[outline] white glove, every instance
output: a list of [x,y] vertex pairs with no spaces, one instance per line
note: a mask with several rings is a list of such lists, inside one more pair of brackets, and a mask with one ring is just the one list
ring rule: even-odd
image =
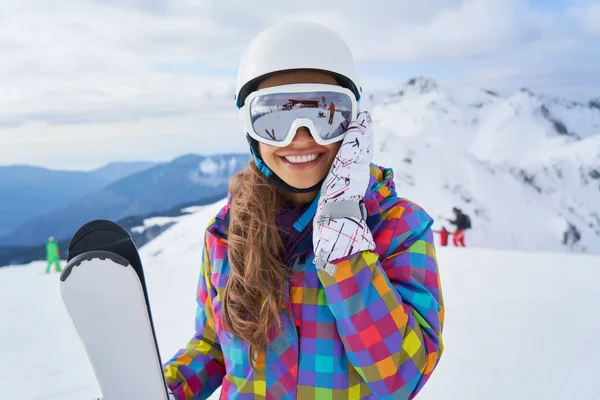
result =
[[333,276],[337,267],[330,262],[367,250],[373,250],[375,246],[370,230],[366,224],[366,210],[361,202],[368,188],[370,177],[370,164],[372,159],[373,145],[372,121],[369,112],[361,112],[349,126],[339,151],[323,184],[317,210],[313,223],[313,243],[315,255],[315,262],[317,269],[324,270]]

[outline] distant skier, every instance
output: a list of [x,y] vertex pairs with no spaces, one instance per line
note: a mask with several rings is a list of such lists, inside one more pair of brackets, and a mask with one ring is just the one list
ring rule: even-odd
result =
[[441,230],[435,230],[434,232],[439,234],[440,236],[440,242],[441,246],[445,246],[444,247],[448,245],[448,239],[450,232],[443,226]]
[[336,112],[335,104],[332,102],[331,102],[329,107],[330,115],[328,123],[331,125],[333,124],[334,120],[335,110]]
[[48,240],[46,247],[46,251],[47,265],[46,273],[50,273],[50,268],[51,270],[52,265],[55,265],[55,272],[61,272],[62,270],[60,264],[60,255],[58,245],[54,237],[52,235]]
[[455,215],[455,219],[453,220],[447,219],[450,223],[456,226],[456,230],[453,235],[452,241],[454,246],[459,247],[466,247],[464,240],[465,231],[471,228],[471,224],[470,217],[461,210],[454,206],[453,211]]
[[569,224],[568,228],[563,234],[563,242],[562,240],[563,245],[571,247],[571,248],[579,242],[581,238],[581,234],[577,228],[577,227],[570,223]]

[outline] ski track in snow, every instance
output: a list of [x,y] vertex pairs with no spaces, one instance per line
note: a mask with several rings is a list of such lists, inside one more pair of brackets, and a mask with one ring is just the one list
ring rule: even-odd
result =
[[[441,362],[418,398],[425,399],[600,399],[600,393],[596,381],[595,363],[600,352],[595,344],[600,322],[596,315],[600,301],[600,256],[493,250],[478,248],[458,249],[437,247],[446,312],[444,335],[445,350]],[[36,262],[25,266],[0,268],[0,355],[0,399],[37,400],[73,400],[94,399],[101,394],[87,358],[60,297],[58,274],[45,275],[45,263]],[[195,296],[205,226],[224,202],[220,202],[183,217],[178,223],[141,250],[161,356],[165,362],[192,337],[196,305]],[[218,399],[218,390],[211,398]]]

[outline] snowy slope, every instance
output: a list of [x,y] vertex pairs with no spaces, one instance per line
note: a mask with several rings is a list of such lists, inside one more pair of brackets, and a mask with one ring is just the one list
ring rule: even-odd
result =
[[[141,225],[136,226],[132,227],[130,231],[133,233],[143,233],[148,230],[158,226],[158,227],[162,227],[166,230],[170,225],[175,223],[187,214],[196,212],[203,208],[203,206],[190,206],[192,207],[181,208],[180,211],[182,215],[178,216],[158,216],[146,218],[141,221]],[[140,246],[139,242],[137,242],[139,247]]]
[[[445,218],[451,218],[451,208],[456,205],[471,215],[474,226],[467,241],[473,245],[505,249],[546,251],[567,251],[600,253],[600,107],[595,103],[584,104],[537,94],[525,89],[503,95],[490,90],[464,90],[452,96],[431,79],[414,78],[372,109],[377,145],[375,160],[378,164],[395,169],[399,194],[425,206],[437,220],[436,227],[441,227]],[[568,242],[562,243],[566,232]]]
[[[439,260],[447,313],[444,338],[445,352],[441,363],[418,399],[502,400],[507,399],[600,399],[595,366],[598,352],[593,344],[600,329],[600,320],[594,317],[600,303],[600,290],[596,284],[600,277],[600,257],[588,255],[552,254],[476,249],[439,248]],[[100,394],[83,348],[64,309],[60,295],[57,275],[44,275],[42,262],[22,267],[0,268],[0,355],[0,398],[26,400],[74,400],[91,399]],[[195,308],[195,293],[205,225],[220,207],[222,202],[185,216],[169,230],[142,249],[151,305],[154,315],[160,349],[164,361],[186,344],[193,332]],[[211,399],[219,398],[216,392]]]

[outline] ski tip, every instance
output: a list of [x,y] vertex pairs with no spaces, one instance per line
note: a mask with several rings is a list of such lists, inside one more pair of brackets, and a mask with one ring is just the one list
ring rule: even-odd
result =
[[69,245],[69,250],[78,242],[85,236],[93,232],[102,230],[105,231],[111,231],[118,234],[121,234],[127,237],[130,237],[130,234],[118,224],[109,220],[99,219],[97,220],[93,220],[86,223],[79,228],[74,235]]
[[69,244],[67,261],[69,261],[74,257],[85,252],[95,250],[113,250],[114,246],[121,242],[132,241],[131,235],[119,225],[111,221],[105,220],[93,220],[80,227],[73,236]]
[[[127,264],[133,267],[142,282],[144,281],[143,271],[139,254],[136,246],[130,234],[118,224],[108,220],[94,220],[85,224],[78,229],[71,240],[68,250],[67,262],[68,264],[82,255],[87,254],[83,259],[89,258],[91,252],[104,251],[123,258]],[[71,271],[65,271],[63,282],[68,276]]]

